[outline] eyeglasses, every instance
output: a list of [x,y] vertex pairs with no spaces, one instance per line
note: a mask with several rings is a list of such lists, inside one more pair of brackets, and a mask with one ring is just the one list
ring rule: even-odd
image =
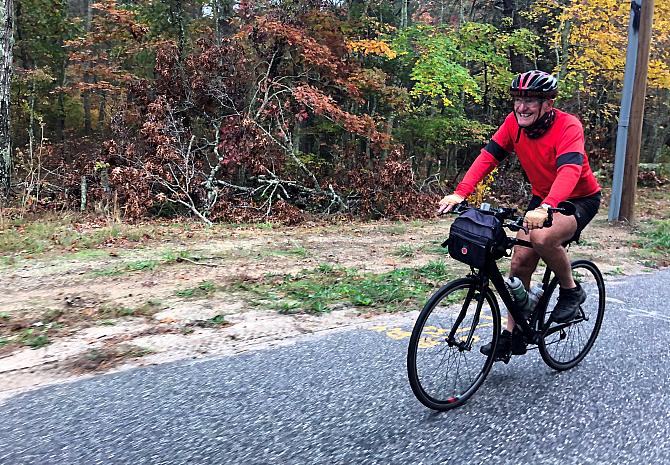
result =
[[524,104],[527,106],[536,106],[540,105],[543,99],[530,97],[516,97],[513,101],[515,106],[518,105]]

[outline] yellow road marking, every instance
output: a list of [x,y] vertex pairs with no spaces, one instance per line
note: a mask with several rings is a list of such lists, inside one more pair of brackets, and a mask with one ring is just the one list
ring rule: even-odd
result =
[[396,340],[400,340],[408,338],[411,336],[411,332],[403,330],[404,329],[398,328],[392,328],[391,330],[387,331],[386,330],[386,335],[391,338]]
[[[433,325],[424,326],[421,339],[418,345],[419,348],[429,348],[434,347],[445,342],[444,338],[450,331],[444,328],[439,328]],[[399,327],[389,327],[381,325],[370,328],[371,330],[384,333],[391,339],[398,340],[407,339],[411,337],[411,332]],[[481,318],[492,322],[490,323],[480,323],[475,329],[494,327],[493,318],[485,315]],[[464,327],[456,330],[455,334],[469,333],[470,327]],[[473,335],[473,343],[480,341],[481,337],[477,335]],[[501,325],[506,325],[507,319],[501,317]],[[463,335],[459,340],[463,341],[467,340],[467,335]]]

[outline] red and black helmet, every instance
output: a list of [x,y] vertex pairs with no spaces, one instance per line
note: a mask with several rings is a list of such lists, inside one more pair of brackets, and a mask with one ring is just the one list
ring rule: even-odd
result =
[[556,78],[550,74],[539,70],[531,70],[517,75],[512,82],[510,89],[511,95],[515,97],[538,97],[552,99],[556,97],[558,93],[558,83]]

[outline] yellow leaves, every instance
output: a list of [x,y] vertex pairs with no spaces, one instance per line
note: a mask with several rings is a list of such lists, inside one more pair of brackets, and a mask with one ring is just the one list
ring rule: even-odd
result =
[[652,87],[670,89],[670,70],[667,63],[657,60],[650,60],[649,64],[648,75],[648,85]]
[[[562,48],[562,32],[569,28],[570,56],[562,57],[561,61],[566,61],[572,72],[580,77],[580,81],[591,84],[596,82],[604,76],[613,81],[622,81],[628,40],[628,29],[630,17],[630,3],[617,0],[592,0],[588,2],[573,2],[563,7],[553,0],[538,0],[533,9],[533,17],[538,18],[550,14],[551,10],[560,9],[557,15],[546,31],[551,40],[552,47],[558,50]],[[652,86],[666,88],[670,83],[670,75],[663,65],[670,62],[670,2],[655,2],[651,54],[649,69],[649,81]]]
[[498,168],[494,168],[494,170],[483,180],[479,182],[475,188],[475,190],[467,199],[468,203],[472,204],[479,207],[484,200],[486,196],[491,189],[491,185],[493,184],[494,180],[494,175],[498,172]]
[[363,39],[364,40],[347,41],[347,47],[350,52],[356,52],[361,53],[364,55],[376,55],[385,57],[389,59],[394,59],[398,54],[390,48],[388,44],[383,41]]

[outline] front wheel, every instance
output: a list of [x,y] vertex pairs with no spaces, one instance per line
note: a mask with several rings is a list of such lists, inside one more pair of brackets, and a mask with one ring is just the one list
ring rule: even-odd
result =
[[572,271],[575,282],[579,283],[586,293],[587,297],[584,303],[580,306],[579,312],[573,321],[566,323],[549,325],[550,313],[556,304],[558,296],[558,281],[556,277],[550,282],[546,292],[550,295],[544,318],[545,335],[538,346],[540,354],[547,365],[556,370],[567,370],[577,365],[591,349],[598,335],[603,320],[605,308],[605,286],[601,273],[594,263],[587,260],[577,260],[572,263]]
[[481,385],[488,374],[494,361],[492,352],[489,356],[481,354],[480,348],[490,342],[494,349],[500,332],[500,313],[496,298],[487,286],[481,308],[477,308],[480,297],[479,287],[474,278],[463,278],[451,282],[439,289],[428,301],[421,312],[414,326],[408,347],[407,366],[410,385],[418,400],[429,408],[437,410],[448,410],[462,405]]

